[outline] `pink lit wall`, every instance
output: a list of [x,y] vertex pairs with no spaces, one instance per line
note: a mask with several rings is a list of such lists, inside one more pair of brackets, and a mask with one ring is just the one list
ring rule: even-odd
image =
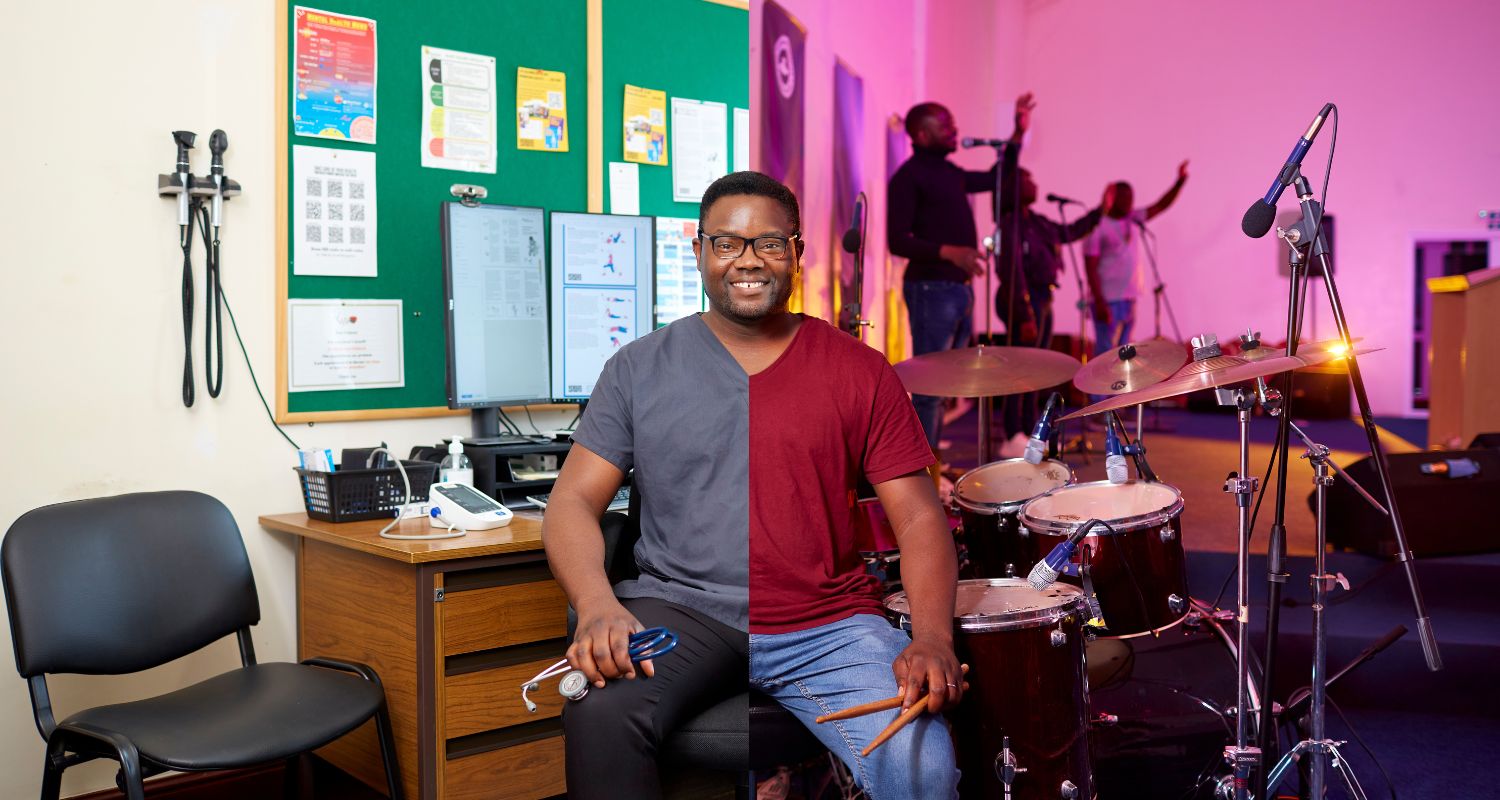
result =
[[[888,320],[886,300],[891,290],[898,291],[903,263],[890,263],[884,243],[886,154],[886,127],[890,116],[928,98],[950,102],[965,134],[1009,136],[1010,110],[1014,95],[1007,80],[1019,70],[999,67],[1001,62],[989,39],[991,30],[1019,31],[1019,6],[982,0],[785,0],[781,4],[807,28],[806,63],[805,187],[800,198],[808,247],[805,263],[805,311],[832,319],[831,255],[841,232],[833,230],[832,125],[834,63],[837,57],[863,79],[865,132],[862,150],[865,184],[871,203],[864,300],[866,315],[876,327],[864,340],[883,351],[891,325],[904,325],[904,311]],[[752,114],[760,91],[761,0],[751,0],[751,84]],[[976,169],[988,166],[982,153],[962,153],[961,162]],[[926,88],[937,81],[959,87],[930,97]],[[990,100],[991,90],[1009,94],[1012,99],[996,104]],[[752,160],[758,149],[758,129],[752,124]],[[961,54],[949,46],[956,39],[967,42]],[[1019,43],[1014,41],[1006,52],[1019,55]]]
[[[1143,206],[1168,187],[1180,159],[1191,158],[1191,176],[1176,206],[1155,220],[1163,276],[1184,335],[1211,330],[1224,339],[1251,325],[1279,339],[1285,326],[1286,282],[1276,271],[1275,239],[1249,240],[1238,229],[1243,209],[1265,190],[1294,142],[1325,101],[1338,103],[1342,117],[1328,206],[1337,219],[1337,280],[1351,329],[1365,347],[1386,348],[1361,360],[1375,413],[1404,414],[1410,410],[1413,286],[1410,240],[1415,231],[1443,231],[1484,235],[1475,212],[1500,205],[1500,89],[1494,75],[1494,38],[1500,27],[1500,6],[1478,0],[1210,3],[1137,0],[1128,4],[1054,0],[1025,3],[1021,80],[1038,92],[1037,118],[1022,162],[1036,174],[1042,194],[1050,191],[1096,203],[1106,180],[1130,179]],[[1304,165],[1319,192],[1332,131],[1326,127]],[[1058,303],[1065,329],[1077,327],[1067,285]],[[1337,334],[1326,305],[1317,310],[1317,338]],[[1279,206],[1295,208],[1289,192]]]
[[[1338,102],[1343,117],[1329,206],[1338,219],[1339,285],[1352,330],[1365,347],[1385,348],[1362,361],[1376,413],[1410,412],[1413,285],[1410,242],[1418,232],[1485,236],[1475,212],[1500,206],[1500,92],[1491,73],[1500,6],[1478,0],[1223,3],[1072,0],[784,0],[808,30],[805,219],[810,230],[807,310],[828,317],[831,303],[827,261],[837,233],[832,230],[832,73],[836,56],[864,77],[866,137],[863,150],[873,233],[865,304],[878,327],[871,344],[884,345],[884,291],[899,286],[900,263],[884,273],[885,119],[921,100],[936,99],[953,109],[963,135],[1007,137],[1013,100],[1023,89],[1036,91],[1038,107],[1022,158],[1042,189],[1095,203],[1107,180],[1130,179],[1143,206],[1169,186],[1179,160],[1190,159],[1191,176],[1176,206],[1154,221],[1163,276],[1184,337],[1207,330],[1227,339],[1251,326],[1278,340],[1285,325],[1285,281],[1277,271],[1274,239],[1249,240],[1238,230],[1241,213],[1265,189],[1296,138],[1324,101]],[[751,97],[758,97],[760,0],[751,0]],[[1071,274],[1058,297],[1059,330],[1077,330]],[[1320,185],[1331,127],[1308,156],[1308,171]],[[954,158],[971,169],[988,166],[989,153],[967,150]],[[1317,338],[1336,333],[1326,305],[1315,311]],[[1141,312],[1140,339],[1152,332],[1149,298]],[[975,204],[981,232],[987,200]]]

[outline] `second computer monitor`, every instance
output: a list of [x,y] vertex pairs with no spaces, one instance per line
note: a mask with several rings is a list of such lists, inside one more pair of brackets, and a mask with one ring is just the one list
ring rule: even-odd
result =
[[561,401],[588,400],[605,363],[622,346],[651,331],[653,316],[654,230],[652,217],[556,212],[551,213],[551,379],[553,399]]

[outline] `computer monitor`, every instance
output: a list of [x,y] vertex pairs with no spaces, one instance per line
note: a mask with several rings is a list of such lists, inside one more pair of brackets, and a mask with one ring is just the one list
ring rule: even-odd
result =
[[707,309],[707,301],[691,244],[698,236],[698,220],[693,218],[656,217],[656,282],[655,327],[663,327],[678,319]]
[[555,212],[551,213],[551,301],[552,305],[551,394],[556,402],[588,400],[605,362],[621,347],[651,330],[652,320],[654,264],[653,217]]
[[496,407],[550,401],[548,348],[549,324],[546,275],[544,211],[538,208],[483,204],[470,207],[455,201],[441,204],[447,347],[447,394],[449,407],[475,409],[475,436],[493,436]]

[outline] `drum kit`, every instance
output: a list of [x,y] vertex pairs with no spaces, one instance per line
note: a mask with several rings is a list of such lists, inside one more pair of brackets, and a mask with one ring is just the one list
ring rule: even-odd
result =
[[[1224,729],[1234,731],[1236,746],[1226,747],[1226,761],[1248,752],[1260,703],[1248,651],[1248,533],[1250,506],[1259,482],[1249,472],[1249,419],[1257,402],[1275,414],[1277,397],[1264,378],[1341,358],[1349,346],[1341,341],[1302,345],[1294,356],[1262,347],[1253,334],[1244,337],[1239,355],[1224,355],[1213,336],[1194,338],[1191,359],[1184,345],[1158,339],[1124,346],[1084,363],[1056,351],[1019,347],[978,347],[919,356],[895,366],[908,391],[919,394],[982,398],[1046,390],[1070,380],[1080,391],[1105,398],[1056,421],[1109,413],[1110,480],[1079,483],[1071,467],[1057,459],[1056,425],[1045,412],[1033,439],[1050,439],[1049,458],[1028,457],[987,462],[989,426],[981,420],[980,465],[955,482],[950,509],[959,519],[960,579],[956,594],[955,645],[959,659],[971,666],[971,689],[951,718],[961,772],[961,796],[1028,800],[1094,798],[1098,793],[1090,753],[1090,731],[1113,720],[1112,715],[1090,711],[1088,692],[1090,661],[1097,648],[1101,662],[1139,637],[1156,637],[1177,626],[1215,636],[1236,664],[1234,706],[1223,710]],[[1145,461],[1138,415],[1136,441],[1126,438],[1116,411],[1209,388],[1240,413],[1240,460],[1226,484],[1240,516],[1240,589],[1236,611],[1219,611],[1189,595],[1181,518],[1185,502],[1178,488],[1158,480]],[[889,591],[884,604],[894,623],[909,628],[907,597],[899,585],[899,553],[887,527],[866,526],[886,533],[864,556]],[[1134,456],[1137,478],[1127,480],[1123,455]],[[1232,796],[1232,775],[1217,786],[1218,796]],[[1116,429],[1126,446],[1115,447]]]

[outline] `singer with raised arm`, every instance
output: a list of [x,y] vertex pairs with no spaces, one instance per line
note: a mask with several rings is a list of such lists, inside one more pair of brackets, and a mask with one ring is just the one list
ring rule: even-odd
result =
[[1095,354],[1103,353],[1129,342],[1134,321],[1136,301],[1144,281],[1139,255],[1139,242],[1144,224],[1169,208],[1176,200],[1188,176],[1188,161],[1184,160],[1178,168],[1176,181],[1159,199],[1144,209],[1135,209],[1133,189],[1130,183],[1123,181],[1111,183],[1105,188],[1102,204],[1104,216],[1085,242],[1085,261],[1096,331]]
[[[1015,104],[1015,129],[1008,141],[963,139],[964,146],[993,146],[1001,150],[996,164],[984,172],[965,170],[947,159],[961,144],[954,117],[946,107],[934,102],[919,103],[906,114],[905,127],[913,146],[913,155],[896,170],[889,183],[887,229],[889,252],[909,260],[902,284],[912,334],[913,356],[969,346],[975,300],[970,280],[984,274],[986,258],[978,248],[978,235],[968,195],[995,190],[996,169],[1013,176],[1023,134],[1027,130],[1034,103],[1029,92],[1018,97]],[[938,452],[941,423],[941,397],[917,395],[912,399],[929,445]]]
[[[1004,240],[996,269],[1000,284],[994,298],[996,314],[1009,330],[1017,331],[1010,344],[1050,348],[1054,323],[1053,299],[1063,271],[1062,245],[1081,239],[1097,227],[1104,208],[1096,208],[1065,225],[1033,211],[1038,197],[1038,186],[1029,170],[1019,168],[1019,209],[1014,209],[1008,198],[1002,198],[1002,230],[1016,230],[1018,237]],[[1027,433],[1036,424],[1038,393],[1026,393],[1008,399],[1002,419],[1007,440],[1000,448],[1000,457],[1011,458],[1020,455],[1027,445]],[[1049,193],[1048,202],[1083,205],[1077,201]],[[1011,257],[1011,247],[1019,248],[1015,259]],[[1014,272],[1005,266],[1015,264]]]

